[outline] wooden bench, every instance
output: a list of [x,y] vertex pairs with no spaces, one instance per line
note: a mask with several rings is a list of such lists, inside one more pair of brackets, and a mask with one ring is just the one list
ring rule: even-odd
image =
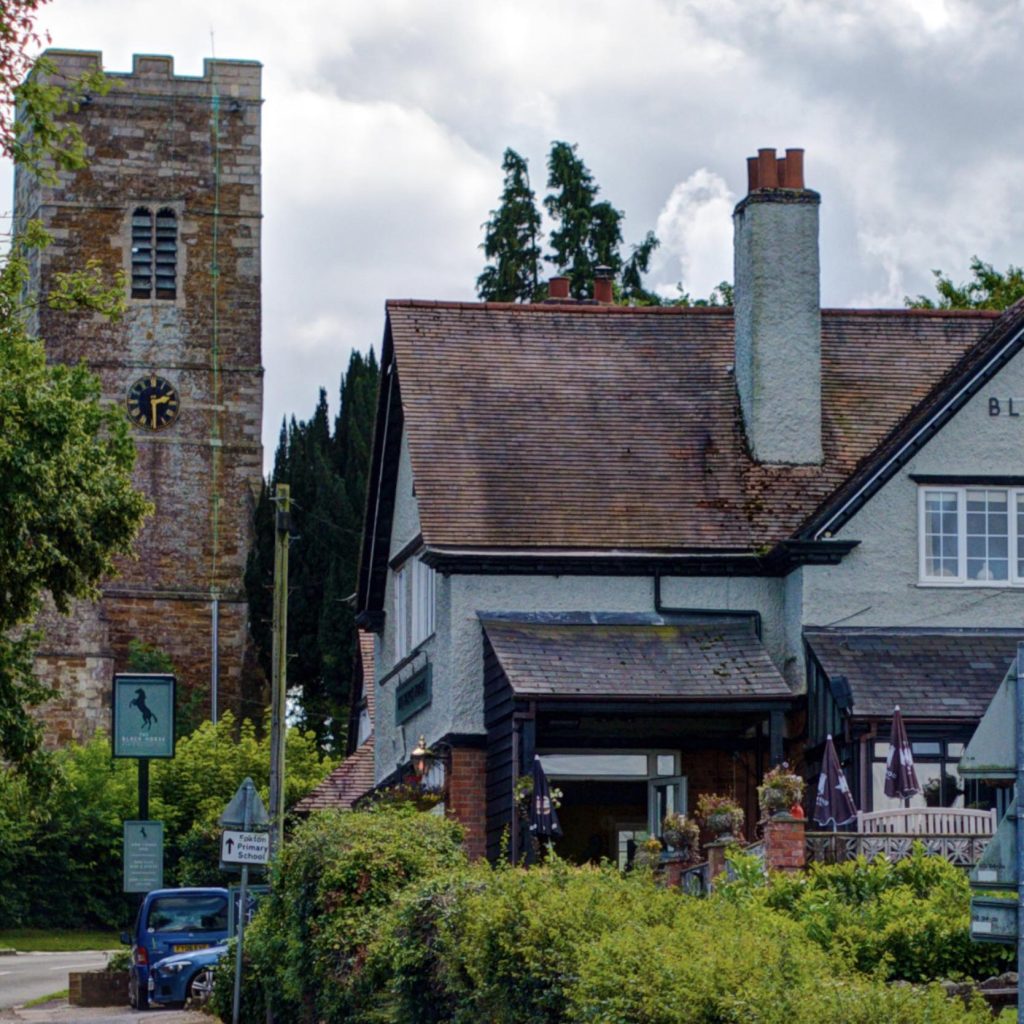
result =
[[996,811],[960,808],[925,807],[921,808],[899,808],[868,812],[857,812],[857,833],[937,836],[993,836],[998,823]]

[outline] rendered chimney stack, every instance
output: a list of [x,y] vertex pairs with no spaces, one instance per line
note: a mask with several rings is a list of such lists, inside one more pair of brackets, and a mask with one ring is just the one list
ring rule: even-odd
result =
[[820,196],[804,186],[803,149],[790,149],[779,159],[774,149],[760,149],[756,157],[748,158],[748,194],[734,210],[735,252],[735,361],[736,379],[748,441],[754,458],[762,463],[811,464],[822,461],[821,422],[821,372],[820,277],[818,251],[818,211]]
[[613,301],[613,273],[610,267],[604,266],[595,267],[594,294],[594,299],[600,304],[611,304]]
[[566,276],[555,276],[550,279],[548,289],[548,296],[549,300],[568,300],[569,296],[570,278]]

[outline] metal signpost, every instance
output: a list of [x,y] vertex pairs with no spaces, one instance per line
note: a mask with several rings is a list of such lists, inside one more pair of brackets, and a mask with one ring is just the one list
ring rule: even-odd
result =
[[[223,863],[241,864],[241,883],[239,889],[239,904],[248,907],[248,877],[250,864],[266,864],[269,858],[268,814],[251,779],[247,777],[238,789],[219,820],[225,831],[222,837],[221,859]],[[247,914],[239,914],[232,1012],[232,1024],[239,1024],[240,991],[244,936]]]
[[1017,808],[1024,806],[1024,643],[1019,643],[1016,660],[997,691],[965,751],[959,766],[961,777],[1016,782],[1015,798],[971,876],[971,888],[982,890],[1002,890],[1015,894],[1016,899],[976,896],[971,898],[971,939],[983,942],[999,942],[1017,945],[1018,989],[1017,993],[1018,1021],[1024,1008],[1024,930],[1019,926],[1024,914],[1024,815]]
[[123,890],[127,893],[144,893],[163,887],[163,822],[136,820],[123,822]]

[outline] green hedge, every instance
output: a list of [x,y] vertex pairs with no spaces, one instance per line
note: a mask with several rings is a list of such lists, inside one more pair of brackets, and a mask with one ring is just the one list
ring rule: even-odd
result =
[[[969,893],[963,873],[918,851],[900,866],[860,863],[815,869],[805,876],[779,876],[766,883],[753,859],[736,859],[738,879],[704,900],[659,887],[647,871],[623,875],[611,865],[575,868],[556,860],[532,869],[465,864],[456,827],[438,817],[394,807],[367,812],[318,815],[299,829],[275,867],[274,888],[248,933],[242,1021],[263,1024],[268,1001],[278,1020],[292,1024],[657,1024],[985,1024],[992,1018],[980,1002],[968,1008],[935,985],[891,983],[902,976],[923,982],[946,976],[995,973],[1008,959],[1001,947],[971,945],[966,931]],[[230,1012],[230,964],[219,975],[215,1006],[226,1021]]]
[[937,979],[987,978],[1009,969],[1015,956],[1009,946],[973,943],[969,934],[971,893],[966,872],[941,858],[927,856],[922,845],[915,844],[911,855],[893,865],[882,857],[870,863],[862,858],[836,865],[815,865],[805,874],[773,876],[767,885],[758,873],[746,871],[741,858],[735,858],[739,879],[720,888],[720,899],[760,903],[800,924],[810,938],[823,948],[851,962],[860,972],[880,973],[887,978],[921,982]]
[[[273,866],[271,895],[264,900],[245,939],[244,1001],[247,1022],[263,1024],[267,1003],[281,1022],[356,1020],[358,987],[368,947],[375,937],[382,917],[400,890],[435,874],[466,867],[460,826],[440,816],[418,812],[410,807],[396,806],[365,812],[322,812],[300,825]],[[230,1020],[231,972],[226,962],[219,971],[213,1007]]]

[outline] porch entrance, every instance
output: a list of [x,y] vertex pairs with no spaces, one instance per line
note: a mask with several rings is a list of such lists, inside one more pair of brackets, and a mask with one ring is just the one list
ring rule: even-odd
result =
[[541,752],[540,756],[551,785],[563,793],[559,816],[564,835],[555,843],[559,855],[576,863],[598,862],[605,857],[623,867],[631,860],[634,848],[650,835],[660,834],[662,819],[671,812],[687,813],[687,784],[680,772],[680,755],[679,751],[603,750],[594,752],[558,751]]

